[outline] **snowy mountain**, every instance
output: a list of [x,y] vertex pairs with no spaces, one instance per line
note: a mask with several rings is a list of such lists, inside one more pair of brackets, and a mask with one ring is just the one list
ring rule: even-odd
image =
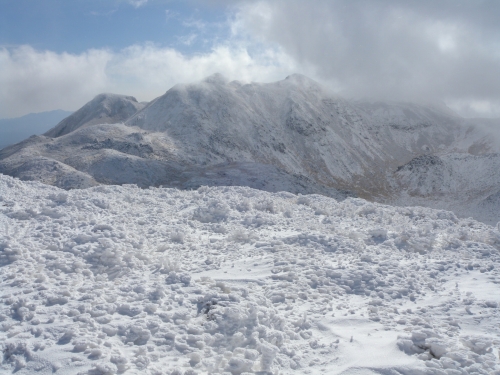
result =
[[85,187],[100,184],[119,184],[134,183],[140,186],[166,186],[184,188],[196,188],[202,185],[244,185],[270,191],[286,190],[295,193],[319,193],[339,198],[355,195],[371,200],[399,205],[416,204],[447,208],[466,216],[472,216],[489,223],[496,223],[500,218],[493,208],[484,214],[483,207],[491,207],[500,186],[500,173],[497,167],[500,144],[490,133],[492,126],[481,120],[464,120],[443,107],[401,103],[366,102],[347,100],[332,95],[316,82],[300,75],[293,75],[280,82],[243,84],[237,81],[229,82],[220,75],[214,75],[197,84],[177,85],[144,107],[131,97],[105,95],[99,96],[43,136],[37,137],[0,151],[0,172],[28,180],[38,180],[64,188]]
[[440,106],[346,100],[335,96],[307,77],[295,75],[278,82],[245,84],[216,75],[196,84],[178,85],[150,103],[138,103],[134,98],[109,94],[100,95],[43,135],[31,137],[0,151],[0,320],[0,374],[146,374],[155,375],[248,374],[431,375],[500,374],[500,307],[500,226],[490,226],[500,220],[500,147],[496,120],[464,120]]
[[0,149],[22,141],[32,135],[44,133],[50,129],[56,124],[71,114],[72,112],[60,110],[37,113],[33,113],[20,117],[16,118],[0,119]]
[[474,155],[463,153],[451,153],[440,155],[423,155],[398,168],[390,178],[394,184],[394,195],[385,201],[388,203],[402,205],[421,205],[451,210],[463,217],[471,216],[486,223],[496,224],[500,219],[498,200],[500,193],[500,185],[498,175],[500,164],[500,154],[496,153],[492,154]]
[[100,94],[80,109],[60,122],[56,126],[44,134],[47,136],[56,138],[72,132],[82,127],[97,124],[119,123],[124,121],[144,106],[144,104],[138,103],[135,97],[112,94]]
[[287,192],[269,193],[245,187],[204,187],[190,191],[162,188],[139,189],[135,186],[104,186],[66,191],[36,182],[25,182],[0,174],[0,341],[2,374],[149,374],[185,375],[204,374],[379,374],[412,375],[499,374],[500,314],[500,234],[497,229],[470,219],[458,219],[453,213],[421,207],[406,208],[387,206],[352,197],[341,201],[319,195],[297,196]]

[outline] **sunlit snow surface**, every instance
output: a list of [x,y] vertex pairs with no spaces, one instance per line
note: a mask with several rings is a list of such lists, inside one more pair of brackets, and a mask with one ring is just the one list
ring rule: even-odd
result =
[[244,187],[201,188],[192,192],[158,188],[143,190],[133,186],[103,186],[69,192],[38,183],[26,183],[0,174],[0,345],[3,351],[0,373],[33,374],[204,374],[208,373],[313,374],[499,374],[500,368],[498,357],[500,325],[499,251],[500,235],[497,229],[475,221],[456,218],[452,213],[422,208],[397,208],[349,198],[341,202],[321,196],[298,196],[288,193],[268,193]]

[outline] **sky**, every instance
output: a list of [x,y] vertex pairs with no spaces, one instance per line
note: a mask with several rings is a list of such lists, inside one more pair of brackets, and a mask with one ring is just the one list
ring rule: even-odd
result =
[[443,103],[465,117],[500,117],[500,0],[182,0],[0,0],[0,118],[16,117],[29,113],[58,109],[76,110],[99,93],[108,92],[135,96],[139,101],[150,101],[178,83],[196,82],[218,71],[232,80],[267,82],[280,80],[293,73],[305,74],[341,96],[353,98]]

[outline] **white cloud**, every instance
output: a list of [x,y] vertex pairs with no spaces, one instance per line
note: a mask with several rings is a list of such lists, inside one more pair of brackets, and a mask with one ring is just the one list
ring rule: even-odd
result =
[[191,46],[195,41],[198,37],[198,35],[194,33],[191,33],[187,35],[179,36],[178,39],[179,43],[180,43],[187,46]]
[[109,63],[107,70],[115,88],[119,91],[130,92],[134,91],[141,97],[150,99],[165,92],[168,88],[177,83],[186,83],[198,81],[213,73],[220,72],[230,79],[267,81],[285,78],[284,74],[293,72],[296,68],[286,55],[278,51],[272,50],[266,50],[252,56],[246,48],[220,46],[207,53],[188,57],[171,48],[158,48],[151,44],[130,46],[114,56],[113,60]]
[[144,5],[149,1],[147,0],[129,0],[129,3],[136,8],[138,8]]
[[446,105],[457,113],[465,117],[476,118],[487,117],[500,118],[500,101],[492,100],[484,99],[486,100],[479,100],[472,98],[465,98],[463,99],[449,100],[445,102]]
[[23,46],[12,49],[0,48],[0,118],[18,116],[31,112],[59,109],[75,110],[101,92],[110,92],[137,96],[137,100],[150,100],[162,94],[175,84],[198,81],[213,73],[219,72],[231,79],[237,79],[245,81],[271,81],[281,79],[297,70],[296,64],[278,49],[268,49],[252,54],[244,47],[226,45],[217,47],[207,53],[190,56],[184,55],[172,48],[161,48],[151,44],[131,46],[118,52],[106,50],[90,50],[78,55],[63,53],[59,54],[49,51],[38,51],[29,46]]
[[0,117],[12,117],[22,115],[29,112],[37,112],[59,108],[66,109],[74,109],[93,96],[96,92],[105,91],[109,84],[109,80],[106,73],[106,67],[113,57],[111,52],[104,50],[90,50],[77,56],[65,53],[58,54],[50,51],[37,51],[29,46],[22,46],[12,49],[0,48]]

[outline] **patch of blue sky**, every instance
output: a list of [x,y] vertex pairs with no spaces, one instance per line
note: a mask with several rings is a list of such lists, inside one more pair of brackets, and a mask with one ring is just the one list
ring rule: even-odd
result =
[[56,52],[80,53],[86,50],[106,48],[117,51],[132,45],[150,42],[162,47],[172,47],[184,54],[189,55],[209,51],[216,43],[220,43],[229,38],[231,33],[227,19],[227,14],[224,6],[211,3],[207,5],[198,1],[160,0],[0,0],[0,47],[11,47],[28,44],[39,50],[50,50]]

